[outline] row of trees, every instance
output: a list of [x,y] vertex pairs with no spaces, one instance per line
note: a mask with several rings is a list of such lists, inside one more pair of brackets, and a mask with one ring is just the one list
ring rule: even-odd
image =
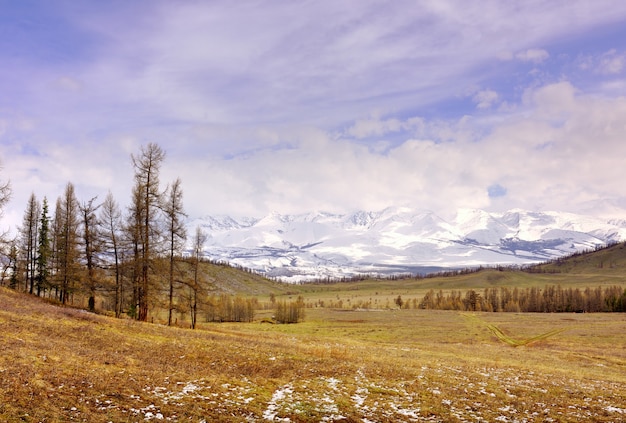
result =
[[[123,211],[110,192],[101,203],[97,197],[82,202],[77,199],[74,186],[71,182],[67,183],[64,192],[56,201],[54,211],[50,211],[47,197],[40,203],[34,193],[29,198],[18,236],[10,241],[3,268],[2,283],[15,289],[55,299],[64,304],[85,300],[89,309],[95,310],[97,296],[104,296],[117,317],[124,313],[142,321],[148,320],[150,309],[156,305],[168,310],[167,324],[172,324],[172,314],[184,303],[190,313],[195,327],[199,298],[207,288],[199,267],[206,235],[198,227],[193,240],[191,257],[185,260],[185,273],[179,269],[187,235],[185,231],[182,183],[178,178],[161,190],[159,175],[166,154],[157,144],[149,143],[130,157],[135,173],[129,208]],[[0,208],[8,199],[8,185],[0,188]]]
[[492,287],[484,289],[483,293],[473,290],[469,290],[464,293],[454,290],[446,294],[441,290],[437,292],[429,290],[419,303],[419,308],[426,309],[507,312],[626,312],[626,290],[619,286],[611,286],[581,289],[572,287],[564,288],[559,285],[548,285],[543,288],[535,287],[524,288]]
[[254,319],[255,311],[259,306],[257,298],[251,298],[233,297],[227,294],[223,294],[219,296],[209,296],[204,307],[206,314],[206,320],[209,322],[250,322]]
[[304,298],[300,295],[297,300],[288,302],[284,300],[275,302],[275,311],[274,320],[279,323],[298,323],[304,319],[304,311],[305,307]]

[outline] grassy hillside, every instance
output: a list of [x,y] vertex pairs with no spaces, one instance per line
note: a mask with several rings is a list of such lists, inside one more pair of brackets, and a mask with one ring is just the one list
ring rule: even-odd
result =
[[622,243],[601,250],[565,258],[550,263],[533,266],[529,272],[505,268],[497,269],[487,268],[477,271],[451,275],[393,280],[383,279],[368,279],[343,282],[321,283],[306,283],[294,285],[268,280],[260,276],[227,266],[204,263],[202,269],[207,279],[212,293],[225,293],[257,298],[261,306],[269,307],[269,301],[272,294],[278,299],[294,299],[298,296],[302,296],[309,307],[348,309],[384,309],[396,307],[395,300],[400,296],[405,304],[415,308],[427,292],[433,290],[437,292],[441,291],[446,295],[454,290],[463,293],[469,290],[474,290],[482,294],[486,288],[543,288],[547,286],[559,285],[565,289],[570,288],[584,290],[588,288],[619,286],[626,290],[626,249]]
[[58,307],[31,296],[0,288],[0,421],[13,422],[85,421],[89,422],[188,421],[258,422],[263,421],[315,422],[324,421],[596,421],[601,422],[620,421],[626,414],[626,321],[623,314],[567,314],[464,313],[417,310],[375,311],[345,311],[310,308],[305,322],[297,325],[243,324],[202,324],[194,331],[101,316],[74,309]]
[[271,294],[287,297],[302,294],[306,296],[332,299],[337,293],[347,295],[358,293],[360,296],[417,295],[421,295],[431,289],[442,290],[458,289],[463,290],[472,289],[481,290],[485,288],[502,286],[524,288],[560,284],[565,287],[590,287],[626,284],[626,246],[622,243],[601,250],[567,257],[550,263],[533,266],[534,273],[508,269],[496,269],[486,268],[480,271],[451,276],[438,276],[425,278],[392,280],[382,279],[369,279],[345,282],[290,284],[273,281],[256,274],[228,266],[205,262],[201,264],[201,272],[208,283],[210,292],[247,296],[267,297]]
[[368,279],[360,281],[342,282],[326,284],[306,284],[304,288],[296,288],[311,295],[327,293],[326,297],[330,299],[338,293],[366,296],[379,295],[385,296],[396,295],[422,295],[429,290],[481,290],[492,287],[516,287],[520,288],[535,287],[544,287],[548,285],[559,285],[576,288],[619,285],[626,286],[626,247],[624,242],[610,247],[591,252],[578,254],[551,262],[530,267],[531,272],[505,268],[497,269],[487,268],[477,271],[453,275],[393,280]]
[[537,269],[548,272],[553,272],[566,273],[572,275],[594,275],[598,277],[626,276],[626,243],[620,243],[596,251],[578,254],[553,261],[549,263],[536,266]]
[[286,284],[273,281],[257,274],[227,265],[216,264],[208,262],[204,262],[200,264],[200,272],[203,279],[207,282],[210,292],[247,296],[268,296],[272,293],[279,295],[290,292],[294,290],[293,286]]

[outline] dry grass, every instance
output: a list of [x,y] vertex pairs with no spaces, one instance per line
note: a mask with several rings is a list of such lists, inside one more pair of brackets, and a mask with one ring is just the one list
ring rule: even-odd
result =
[[[626,417],[626,320],[625,314],[546,314],[478,313],[470,315],[453,312],[412,310],[390,311],[334,311],[326,309],[309,309],[306,322],[297,325],[245,324],[205,324],[195,331],[114,319],[50,305],[28,296],[0,288],[0,421],[52,422],[59,421],[111,422],[168,421],[303,421],[385,422],[390,421],[623,421]],[[490,327],[496,327],[507,339],[526,340],[549,332],[552,335],[515,348],[495,336]]]

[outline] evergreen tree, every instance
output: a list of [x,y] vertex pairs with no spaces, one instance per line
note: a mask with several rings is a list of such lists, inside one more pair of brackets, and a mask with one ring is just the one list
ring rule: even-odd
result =
[[7,266],[10,273],[9,280],[9,288],[13,289],[17,289],[19,284],[19,254],[16,240],[14,239],[9,242],[9,249],[7,257],[8,261]]
[[48,204],[47,200],[44,196],[39,228],[38,244],[36,266],[37,278],[37,295],[40,296],[42,291],[49,289],[49,266],[50,250]]

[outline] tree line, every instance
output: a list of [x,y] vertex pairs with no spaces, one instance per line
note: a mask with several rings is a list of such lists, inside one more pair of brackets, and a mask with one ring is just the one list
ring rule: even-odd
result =
[[[30,195],[17,236],[6,242],[1,283],[17,290],[56,300],[65,305],[86,300],[88,309],[94,311],[97,297],[104,297],[117,318],[124,313],[140,321],[147,321],[151,310],[157,305],[168,310],[168,324],[172,324],[172,314],[183,302],[196,322],[199,291],[204,282],[198,268],[207,235],[198,227],[192,241],[192,255],[182,260],[182,254],[187,238],[182,183],[179,178],[162,188],[160,181],[160,170],[167,154],[158,144],[148,143],[130,157],[134,172],[134,183],[130,195],[130,206],[123,210],[110,191],[102,202],[96,197],[83,201],[78,201],[73,183],[68,182],[62,194],[57,198],[52,211],[46,197],[40,202],[34,192]],[[10,186],[0,187],[0,207],[8,201]],[[180,267],[184,261],[187,270],[183,273]],[[163,305],[163,290],[166,299]]]
[[475,290],[469,290],[464,292],[453,290],[446,294],[440,290],[436,292],[432,289],[426,293],[419,303],[419,308],[427,309],[476,311],[505,312],[626,312],[626,290],[619,286],[609,286],[583,289],[570,287],[564,288],[559,285],[548,285],[543,288],[535,287],[520,288],[494,287],[485,288],[482,293]]

